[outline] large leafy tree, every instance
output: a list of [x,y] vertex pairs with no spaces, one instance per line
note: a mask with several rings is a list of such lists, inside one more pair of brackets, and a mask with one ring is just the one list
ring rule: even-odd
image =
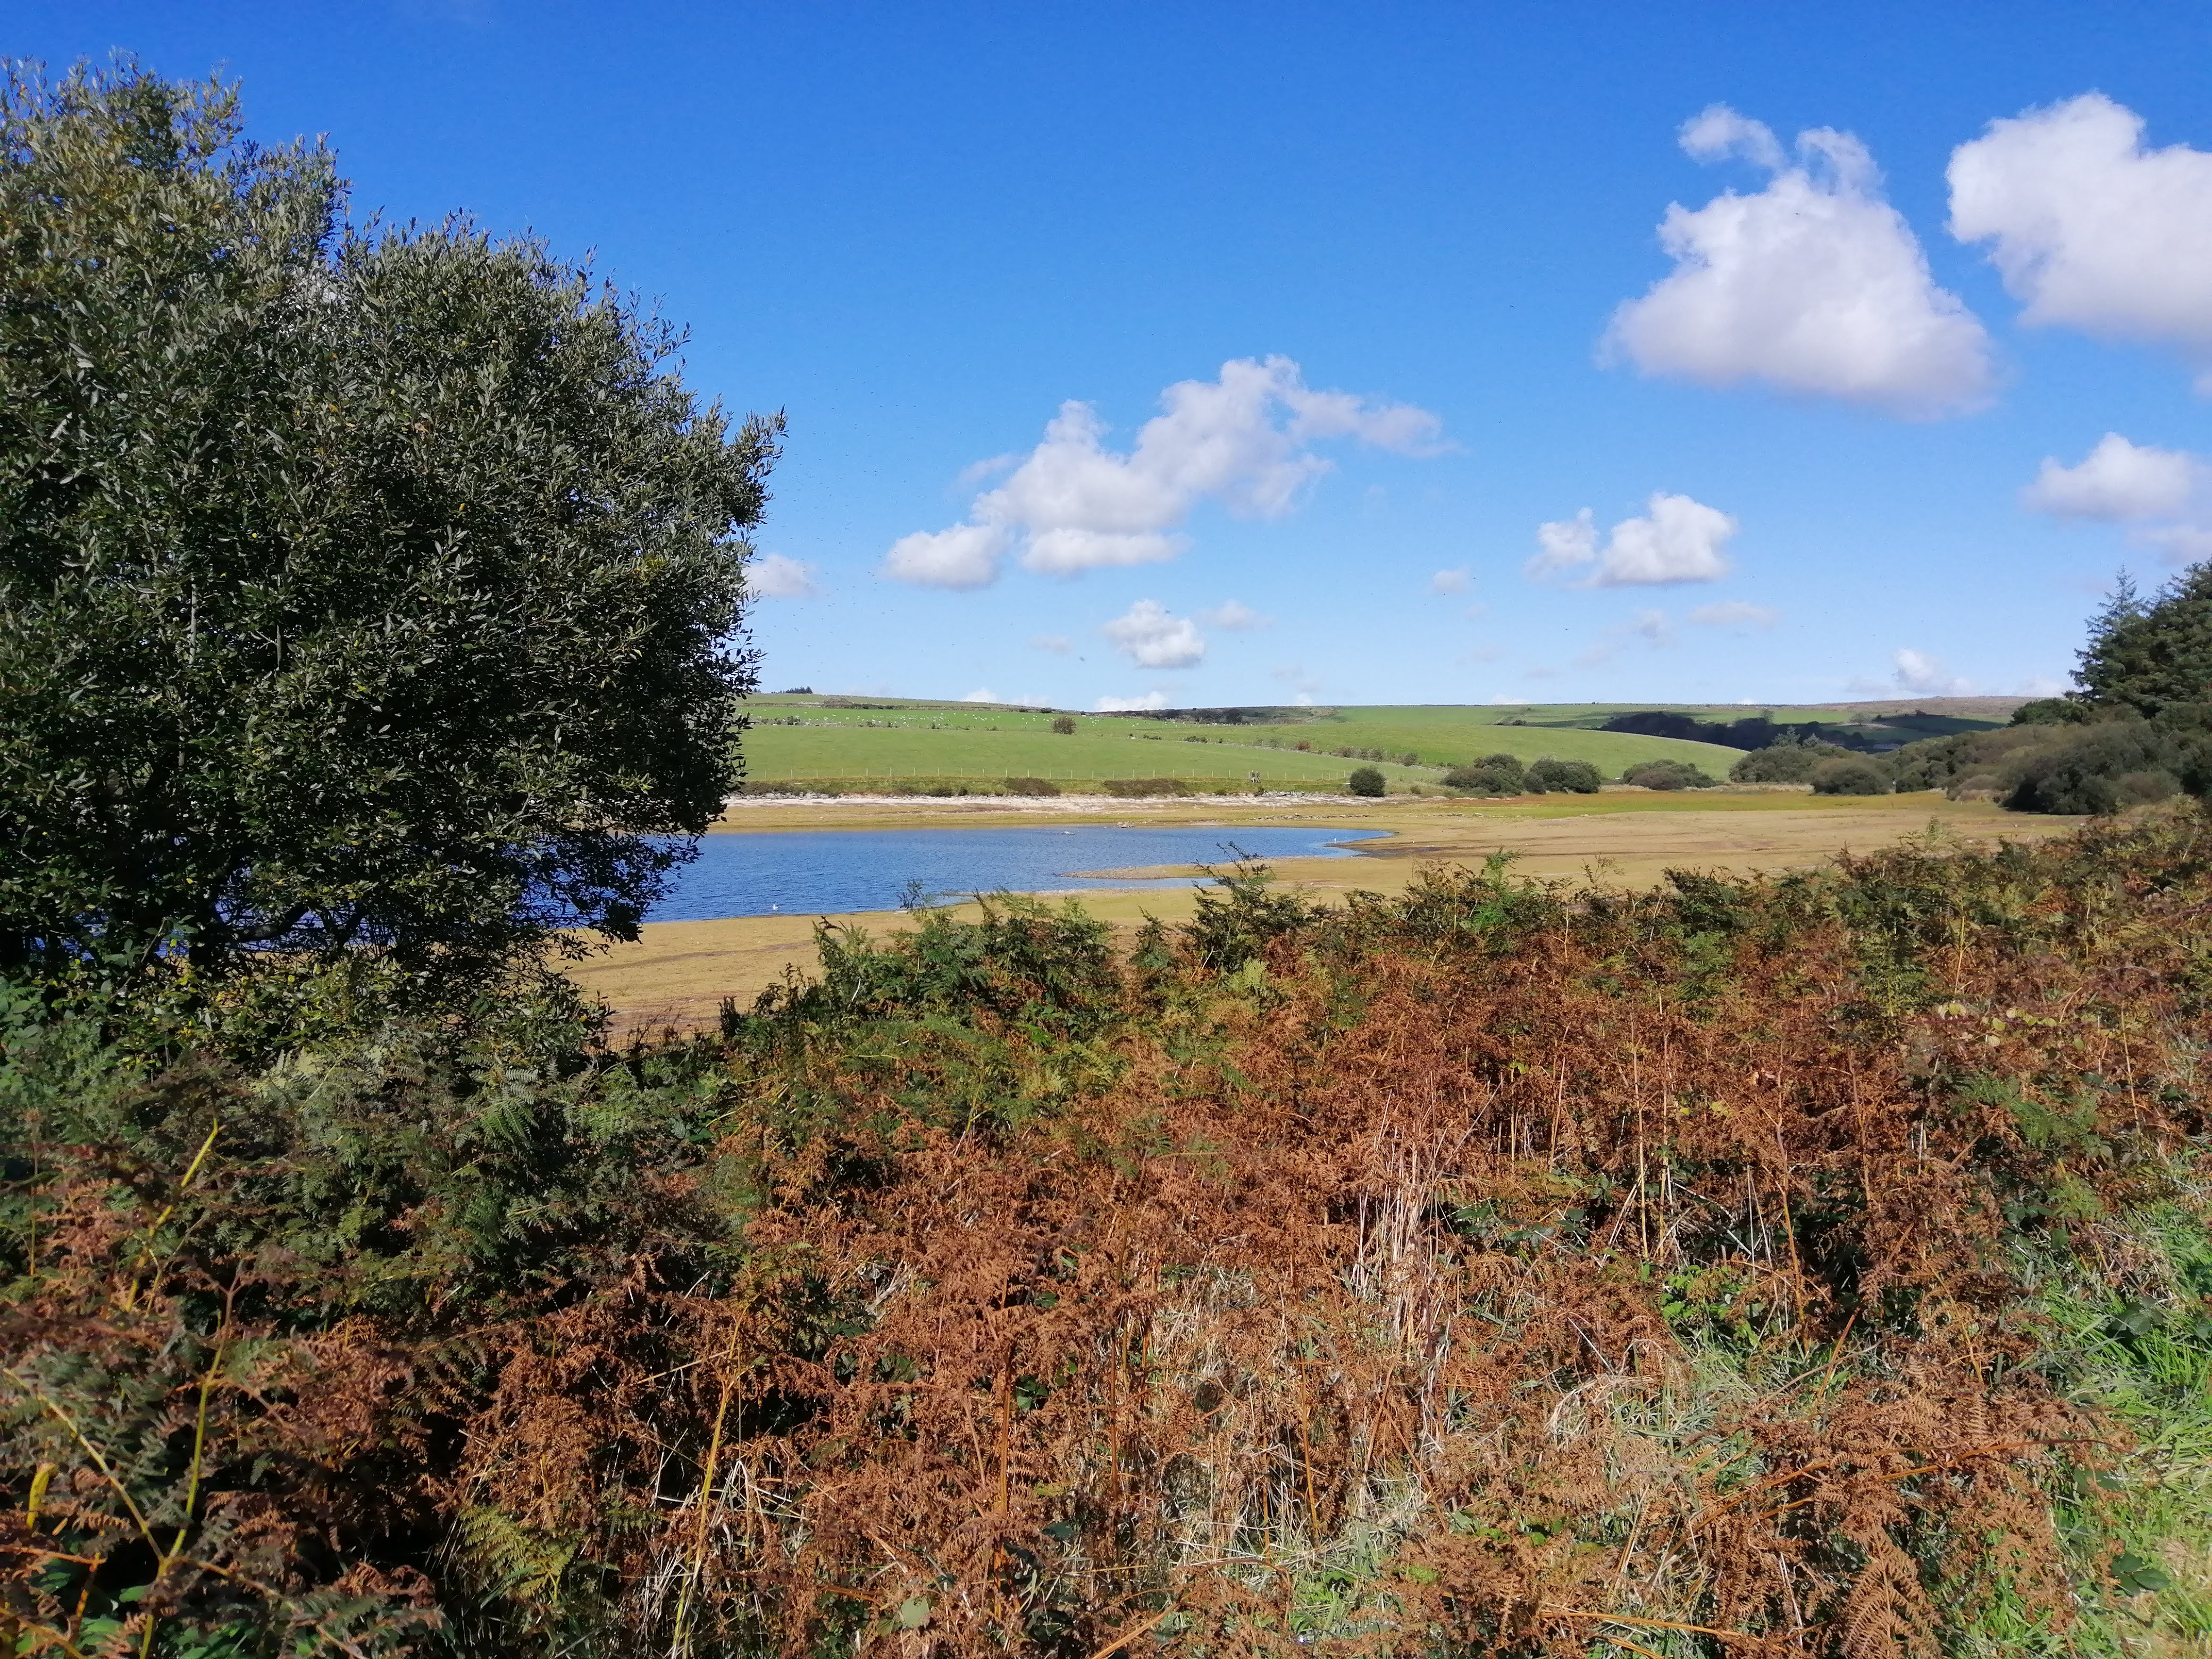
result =
[[0,972],[99,956],[218,971],[263,953],[368,952],[414,976],[480,973],[574,927],[626,934],[737,780],[741,700],[754,681],[741,630],[746,529],[759,519],[781,421],[728,422],[680,384],[666,326],[532,242],[497,242],[465,225],[366,233],[347,223],[331,156],[316,143],[264,150],[243,141],[231,89],[166,82],[128,64],[52,81],[15,71],[0,101]]

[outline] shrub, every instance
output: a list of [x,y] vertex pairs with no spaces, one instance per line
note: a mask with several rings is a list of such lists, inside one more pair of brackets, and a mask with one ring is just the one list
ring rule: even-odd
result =
[[1005,791],[1011,795],[1030,797],[1058,796],[1062,793],[1057,784],[1042,777],[1006,777],[1004,781]]
[[1899,793],[1939,787],[1955,793],[1966,779],[1986,779],[2003,773],[2029,751],[2064,741],[2071,727],[2041,724],[2016,726],[1916,742],[1893,752],[1886,761]]
[[1103,780],[1101,786],[1103,793],[1118,798],[1139,798],[1181,796],[1190,793],[1182,780],[1167,777]]
[[1528,786],[1522,762],[1510,754],[1495,753],[1472,765],[1456,766],[1446,773],[1443,781],[1447,787],[1490,797],[1524,793]]
[[1876,763],[1860,757],[1821,760],[1813,769],[1809,778],[1814,793],[1834,796],[1869,796],[1890,793],[1891,781]]
[[1636,763],[1626,769],[1622,775],[1624,783],[1654,790],[1665,791],[1717,787],[1717,782],[1695,764],[1669,760],[1653,760]]
[[[2057,728],[2058,738],[2027,751],[2011,772],[2012,788],[2004,803],[2009,810],[2049,813],[2107,815],[2148,799],[2161,799],[2181,787],[2177,774],[2190,766],[2182,744],[2149,722],[2134,719],[2109,719],[2082,726]],[[2120,787],[2123,779],[2131,780],[2129,789]]]
[[1386,793],[1386,782],[1383,775],[1376,768],[1364,766],[1353,770],[1346,780],[1346,792],[1353,795],[1370,798],[1381,798]]
[[1809,781],[1816,767],[1824,761],[1846,757],[1849,752],[1833,744],[1786,738],[1748,753],[1733,765],[1729,775],[1733,781],[1755,783],[1801,783]]
[[1051,722],[1051,729],[1054,733],[1063,735],[1073,735],[1077,729],[1077,723],[1072,716],[1061,714],[1054,717]]
[[1555,792],[1559,793],[1594,793],[1600,790],[1601,780],[1595,767],[1586,762],[1559,759],[1545,756],[1528,766],[1526,775],[1527,787],[1533,793]]

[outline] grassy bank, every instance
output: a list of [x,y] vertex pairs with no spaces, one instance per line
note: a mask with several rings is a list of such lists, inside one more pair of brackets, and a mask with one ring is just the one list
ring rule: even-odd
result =
[[1915,846],[1789,878],[1681,878],[1652,894],[1576,891],[1463,870],[1329,909],[1244,878],[1123,945],[1080,911],[1006,903],[975,922],[933,915],[888,941],[831,933],[819,978],[729,1011],[719,1034],[667,1047],[598,1052],[542,1000],[445,1030],[393,1029],[265,1055],[184,1051],[121,1010],[11,1010],[0,1085],[11,1164],[4,1223],[5,1547],[19,1647],[155,1652],[1000,1653],[1832,1654],[2179,1651],[2207,1633],[2204,1381],[2211,1358],[2202,1060],[2212,842],[2197,815],[1981,854]]

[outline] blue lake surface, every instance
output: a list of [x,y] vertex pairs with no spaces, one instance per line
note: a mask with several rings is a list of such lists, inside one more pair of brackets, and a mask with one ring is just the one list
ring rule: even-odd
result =
[[1259,860],[1352,855],[1344,844],[1377,837],[1383,832],[1284,827],[1093,827],[716,833],[702,837],[698,859],[677,872],[672,895],[647,915],[649,921],[704,920],[772,914],[815,914],[896,908],[916,882],[933,900],[999,890],[1036,892],[1185,885],[1202,878],[1112,880],[1081,872],[1153,866],[1226,864],[1242,853]]

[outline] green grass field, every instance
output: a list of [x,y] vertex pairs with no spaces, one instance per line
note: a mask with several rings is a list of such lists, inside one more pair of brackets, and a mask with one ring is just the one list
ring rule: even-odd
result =
[[[1254,787],[1337,789],[1358,765],[1377,765],[1394,792],[1437,785],[1443,768],[1503,751],[1528,761],[1546,756],[1591,762],[1607,778],[1642,760],[1667,758],[1694,763],[1720,778],[1740,756],[1725,746],[1593,730],[1609,715],[1637,705],[1398,706],[1265,711],[1270,718],[1228,726],[1109,714],[1077,714],[1074,735],[1052,732],[1053,711],[968,703],[778,694],[753,699],[754,727],[744,738],[749,784],[756,789],[812,784],[853,789],[933,781],[990,783],[1009,776],[1045,777],[1066,787],[1119,779],[1169,777],[1242,791]],[[1729,719],[1748,710],[1683,711]],[[1386,759],[1336,751],[1382,751]]]

